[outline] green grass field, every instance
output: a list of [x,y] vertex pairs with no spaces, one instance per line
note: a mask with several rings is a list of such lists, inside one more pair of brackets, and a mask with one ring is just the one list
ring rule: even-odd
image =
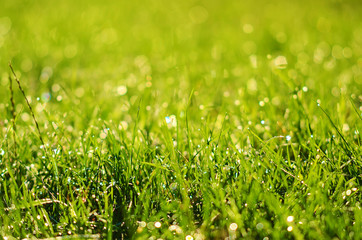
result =
[[[197,0],[169,1],[164,0],[126,1],[64,0],[60,1],[0,0],[0,239],[184,239],[188,240],[217,239],[362,239],[362,149],[360,132],[362,127],[362,6],[360,0],[286,1]],[[9,66],[10,61],[14,71],[14,75]]]

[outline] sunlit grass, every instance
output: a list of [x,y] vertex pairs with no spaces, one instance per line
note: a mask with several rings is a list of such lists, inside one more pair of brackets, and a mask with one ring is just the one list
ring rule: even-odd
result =
[[[362,183],[361,132],[362,106],[362,37],[361,4],[357,1],[274,1],[254,1],[249,3],[237,1],[183,1],[169,2],[161,0],[140,2],[124,1],[60,1],[14,1],[2,1],[0,12],[0,237],[7,239],[47,239],[55,237],[79,239],[265,239],[360,239],[362,235],[361,187]],[[23,91],[18,89],[14,75],[7,65],[10,60]],[[10,89],[9,75],[13,81]]]

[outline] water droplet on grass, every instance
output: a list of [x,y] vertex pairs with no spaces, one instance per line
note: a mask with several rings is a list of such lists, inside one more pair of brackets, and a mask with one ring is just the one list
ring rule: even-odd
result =
[[147,222],[142,221],[138,222],[139,226],[139,227],[143,228],[146,227],[147,224],[145,223]]
[[262,223],[258,223],[256,226],[257,229],[259,230],[263,229],[264,225]]
[[176,127],[177,125],[177,120],[175,115],[169,115],[171,116],[167,116],[166,115],[165,120],[169,127]]
[[185,239],[188,240],[193,240],[194,239],[191,235],[187,235]]
[[117,87],[117,95],[122,96],[126,94],[127,92],[127,87],[123,85],[121,85]]
[[108,134],[104,131],[103,130],[100,134],[100,138],[103,140],[106,139],[107,135]]
[[287,64],[287,60],[285,56],[277,56],[274,60],[274,64],[276,68],[280,69],[284,69],[286,68],[288,63]]
[[159,228],[163,225],[159,222],[155,222],[154,225],[156,228]]
[[51,94],[48,92],[46,92],[42,94],[42,101],[45,102],[49,102],[51,98]]
[[238,227],[239,226],[235,223],[231,223],[229,227],[231,231],[236,231]]

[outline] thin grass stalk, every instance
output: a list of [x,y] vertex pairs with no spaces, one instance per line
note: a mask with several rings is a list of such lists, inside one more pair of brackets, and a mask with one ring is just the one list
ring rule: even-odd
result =
[[17,83],[20,90],[26,102],[29,109],[34,122],[36,126],[37,131],[39,136],[38,136],[44,148],[45,152],[49,159],[47,148],[44,142],[39,126],[38,122],[36,119],[34,112],[28,99],[26,96],[25,92],[22,87],[20,81],[16,75],[16,74],[13,68],[11,63],[9,63],[9,66],[13,74],[14,78]]
[[10,98],[11,106],[12,122],[13,132],[14,150],[14,154],[15,160],[17,157],[17,149],[16,132],[16,125],[15,121],[16,117],[15,109],[14,94],[12,84],[12,79],[10,75],[9,76],[9,84]]

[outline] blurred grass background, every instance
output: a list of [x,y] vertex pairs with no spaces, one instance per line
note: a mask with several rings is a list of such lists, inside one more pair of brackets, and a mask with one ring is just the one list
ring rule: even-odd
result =
[[[312,87],[320,89],[322,96],[329,96],[333,87],[348,87],[352,93],[358,91],[361,85],[359,71],[361,63],[361,25],[360,16],[361,4],[357,1],[294,1],[276,1],[272,2],[258,1],[249,2],[245,1],[185,1],[181,2],[151,1],[134,2],[118,1],[79,1],[75,3],[64,1],[58,3],[46,1],[2,1],[1,17],[1,71],[5,74],[8,70],[6,66],[9,59],[21,71],[26,74],[33,95],[49,87],[54,82],[60,82],[72,88],[87,82],[90,86],[82,86],[87,92],[93,89],[103,89],[107,92],[106,82],[116,84],[127,84],[128,75],[135,74],[140,82],[148,75],[152,76],[156,88],[161,90],[163,86],[189,90],[193,88],[208,93],[210,89],[232,89],[245,86],[250,77],[263,73],[263,77],[269,77],[266,69],[250,70],[250,56],[255,55],[262,66],[268,53],[272,56],[285,55],[289,63],[289,73],[297,83],[305,82]],[[47,82],[38,81],[45,67],[51,67],[52,75]],[[273,87],[263,86],[261,91]],[[229,73],[228,78],[224,78],[225,72]],[[3,85],[7,82],[6,78],[2,80]]]
[[[6,112],[6,101],[9,97],[7,89],[9,69],[6,64],[11,60],[19,75],[23,75],[24,86],[32,100],[43,98],[44,102],[51,105],[47,110],[59,114],[71,109],[82,117],[70,114],[66,117],[80,128],[88,126],[95,107],[99,106],[100,115],[104,119],[132,121],[126,111],[118,111],[114,109],[128,110],[141,96],[148,106],[153,106],[153,117],[167,115],[183,110],[192,88],[198,96],[196,105],[219,111],[218,107],[237,103],[237,107],[228,110],[247,113],[251,119],[258,115],[259,102],[269,100],[276,108],[269,113],[270,117],[283,113],[295,88],[307,87],[309,94],[305,104],[312,105],[319,99],[326,106],[334,106],[351,94],[359,108],[361,100],[362,31],[359,1],[277,1],[271,2],[259,1],[179,1],[175,2],[157,1],[128,2],[124,1],[79,1],[75,3],[66,1],[59,2],[39,1],[3,1],[0,13],[0,42],[1,52],[0,65],[2,92],[0,109]],[[280,55],[286,57],[288,64],[287,69],[276,73],[272,68],[275,58]],[[341,102],[339,114],[347,114]],[[339,116],[340,124],[344,123],[346,116]],[[19,103],[17,110],[26,112]],[[29,119],[26,113],[24,119]]]

